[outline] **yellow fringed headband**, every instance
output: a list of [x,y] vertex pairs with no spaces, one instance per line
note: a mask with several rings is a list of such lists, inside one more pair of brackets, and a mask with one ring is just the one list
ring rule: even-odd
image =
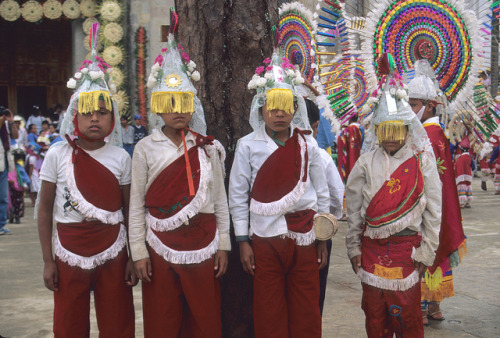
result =
[[180,114],[185,113],[194,114],[194,93],[190,92],[153,92],[151,99],[151,112],[156,114],[167,113],[176,113]]
[[78,99],[78,112],[81,114],[90,114],[95,111],[99,110],[99,100],[103,100],[105,103],[105,108],[110,111],[113,110],[111,97],[108,91],[98,90],[99,91],[85,92],[80,92]]
[[402,142],[405,141],[407,130],[405,125],[403,121],[391,120],[393,121],[387,121],[383,122],[376,126],[376,135],[379,142],[388,141],[398,141]]
[[278,88],[274,88],[267,91],[266,96],[267,111],[277,110],[281,110],[288,114],[294,114],[294,107],[293,94],[292,90],[288,89]]

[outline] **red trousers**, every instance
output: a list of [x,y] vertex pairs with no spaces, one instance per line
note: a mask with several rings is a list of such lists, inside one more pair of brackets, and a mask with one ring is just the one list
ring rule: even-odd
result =
[[362,303],[362,307],[366,316],[366,330],[369,338],[376,337],[393,337],[393,333],[398,337],[423,337],[424,333],[420,301],[421,290],[420,283],[418,283],[410,289],[406,291],[394,291],[381,289],[362,283],[363,290]]
[[125,284],[125,270],[128,259],[127,251],[124,249],[117,257],[94,269],[88,270],[70,266],[56,258],[56,263],[58,270],[58,279],[59,291],[54,292],[54,331],[55,337],[69,337],[74,338],[89,337],[90,331],[90,323],[89,319],[90,309],[90,295],[93,290],[97,321],[100,337],[135,337],[135,321],[132,288]]
[[319,274],[317,260],[317,249],[314,244],[307,246],[297,246],[294,239],[277,237],[269,238],[262,238],[254,235],[252,243],[255,260],[254,291],[254,323],[255,337],[259,338],[264,337],[292,337],[307,338],[321,337],[321,319],[319,307]]
[[214,265],[214,257],[199,264],[173,264],[166,261],[151,248],[149,252],[152,265],[152,277],[150,283],[142,283],[144,327],[145,338],[168,337],[221,337],[221,316],[220,291],[219,280],[215,278]]

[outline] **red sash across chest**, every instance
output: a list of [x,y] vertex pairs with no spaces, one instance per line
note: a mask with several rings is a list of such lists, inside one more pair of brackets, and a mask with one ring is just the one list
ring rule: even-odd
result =
[[123,200],[121,187],[117,178],[111,171],[81,148],[76,145],[77,144],[67,136],[68,143],[73,147],[72,156],[73,169],[76,186],[78,191],[88,203],[100,209],[111,212],[115,212],[122,209]]
[[305,186],[307,179],[308,158],[307,145],[305,137],[306,131],[295,129],[293,135],[286,142],[284,146],[278,148],[267,158],[258,171],[252,187],[250,195],[251,199],[250,206],[250,210],[254,213],[262,215],[272,215],[284,213],[294,204],[298,201],[304,192]]
[[[186,164],[185,156],[181,156],[169,165],[158,175],[150,186],[145,197],[145,205],[148,209],[151,215],[159,219],[163,219],[171,217],[178,213],[181,209],[187,205],[193,200],[194,196],[190,196],[187,177]],[[198,152],[204,150],[197,147],[192,147],[188,152],[195,192],[197,192],[200,184],[200,177],[201,173]]]
[[421,167],[421,155],[417,155],[412,157],[400,165],[391,175],[389,180],[386,180],[382,186],[372,199],[366,210],[365,219],[367,227],[366,232],[371,238],[384,238],[402,230],[411,223],[411,219],[417,216],[413,212],[416,208],[419,210],[426,206],[421,200],[423,195],[424,183]]

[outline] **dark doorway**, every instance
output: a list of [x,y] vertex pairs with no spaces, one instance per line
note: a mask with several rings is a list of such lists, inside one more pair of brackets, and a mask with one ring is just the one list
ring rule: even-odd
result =
[[22,116],[26,119],[34,112],[33,105],[39,106],[45,116],[47,112],[47,88],[44,86],[17,86],[17,114]]
[[6,86],[0,86],[0,106],[8,107],[8,87]]
[[[7,88],[7,105],[15,114],[29,116],[34,104],[39,105],[44,114],[58,103],[65,105],[69,102],[71,92],[66,87],[67,79],[71,76],[72,50],[72,39],[71,22],[67,20],[56,21],[45,19],[41,22],[35,24],[19,20],[10,23],[0,18],[0,45],[8,48],[0,48],[0,88]],[[4,99],[5,91],[0,93],[0,99]]]

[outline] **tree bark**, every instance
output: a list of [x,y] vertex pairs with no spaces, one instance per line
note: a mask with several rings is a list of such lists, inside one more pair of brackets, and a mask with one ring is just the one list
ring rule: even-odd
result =
[[[235,0],[175,0],[176,8],[179,18],[178,41],[196,63],[202,79],[195,84],[199,97],[203,104],[208,132],[223,144],[227,152],[226,169],[227,174],[231,166],[237,140],[252,131],[248,121],[251,102],[254,94],[247,89],[247,85],[254,73],[255,68],[260,65],[264,59],[272,54],[271,26],[278,24],[278,0],[257,0],[253,1]],[[239,257],[239,248],[234,239],[234,234],[231,228],[232,246],[228,271],[222,280],[222,315],[223,337],[253,337],[252,297],[252,278],[243,272]]]

